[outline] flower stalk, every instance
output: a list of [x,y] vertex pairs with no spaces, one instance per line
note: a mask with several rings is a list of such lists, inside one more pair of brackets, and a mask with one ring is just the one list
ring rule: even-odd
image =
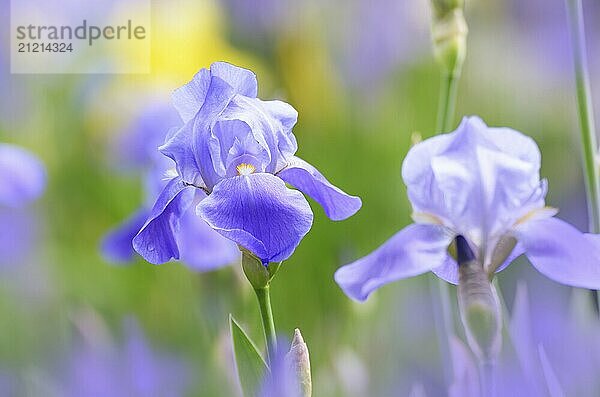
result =
[[448,132],[452,127],[456,96],[458,83],[466,54],[466,41],[468,30],[463,11],[464,5],[463,0],[432,0],[433,15],[432,26],[432,34],[434,54],[442,70],[436,133]]
[[246,276],[253,288],[257,297],[265,337],[267,357],[269,363],[276,350],[277,343],[275,327],[271,306],[270,297],[270,282],[279,269],[281,263],[271,263],[265,266],[257,257],[244,248],[240,247],[242,254],[242,268]]
[[265,336],[268,361],[270,361],[274,354],[275,354],[277,343],[275,328],[271,307],[269,285],[263,288],[255,289],[255,293],[257,297]]
[[566,0],[567,10],[573,55],[578,111],[584,160],[584,172],[586,187],[590,228],[591,233],[600,233],[600,185],[599,172],[596,160],[597,145],[596,141],[591,92],[587,65],[585,35],[582,5],[581,0]]
[[[574,67],[579,120],[584,164],[583,169],[587,196],[589,231],[593,233],[600,233],[600,174],[596,159],[597,145],[595,131],[595,126],[587,60],[584,22],[582,4],[581,0],[566,0],[567,15],[570,34]],[[595,297],[600,308],[600,294],[594,290]]]

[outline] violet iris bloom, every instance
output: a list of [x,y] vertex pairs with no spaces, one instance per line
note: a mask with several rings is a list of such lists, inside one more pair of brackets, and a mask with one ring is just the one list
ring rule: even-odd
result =
[[40,160],[29,152],[15,145],[0,143],[0,224],[12,226],[0,231],[0,265],[10,265],[20,263],[28,252],[28,248],[34,243],[36,236],[36,220],[24,207],[42,194],[46,184],[46,171]]
[[514,258],[524,253],[535,268],[544,275],[563,284],[592,289],[600,289],[600,248],[591,239],[567,223],[553,217],[557,211],[544,205],[547,188],[546,180],[540,180],[539,172],[541,157],[538,147],[532,139],[510,128],[489,128],[479,117],[464,118],[456,131],[428,139],[414,146],[409,152],[403,164],[402,173],[413,208],[414,223],[400,231],[371,254],[339,269],[334,278],[347,295],[362,302],[373,291],[386,283],[432,271],[439,277],[451,283],[458,282],[458,265],[448,251],[449,244],[459,235],[464,237],[490,276],[507,266]]
[[43,165],[38,158],[26,150],[14,145],[0,143],[0,206],[5,206],[13,208],[19,208],[38,198],[42,193],[45,187],[46,181],[46,173]]
[[165,396],[172,397],[184,396],[190,384],[190,374],[184,363],[170,355],[162,354],[153,350],[144,336],[137,322],[128,320],[125,324],[125,343],[121,346],[103,343],[98,340],[85,340],[74,353],[67,367],[67,382],[65,391],[67,396],[81,396],[92,397],[96,396],[135,397]]
[[[169,173],[173,171],[175,165],[172,160],[159,153],[157,149],[164,141],[168,131],[172,128],[181,124],[181,120],[173,107],[160,103],[153,103],[145,108],[119,143],[122,160],[130,165],[142,168],[146,173],[146,203],[119,226],[107,234],[102,243],[102,251],[107,260],[118,263],[131,261],[135,253],[132,244],[132,240],[143,226],[150,214],[153,203],[167,183]],[[200,271],[209,271],[235,262],[239,256],[239,252],[235,244],[212,230],[206,223],[196,216],[194,209],[190,209],[183,214],[180,225],[174,236],[181,250],[181,260],[190,268]],[[200,191],[197,196],[204,196]]]
[[[170,135],[160,151],[175,161],[176,171],[159,196],[146,223],[133,241],[134,248],[149,262],[156,264],[180,257],[180,245],[176,238],[184,214],[194,207],[199,217],[219,233],[251,252],[264,263],[282,261],[288,258],[312,225],[313,214],[304,196],[300,192],[286,188],[286,182],[301,190],[323,206],[326,214],[333,220],[342,220],[354,214],[362,206],[359,198],[348,195],[330,183],[312,166],[294,155],[297,149],[296,139],[291,130],[297,121],[297,111],[282,101],[263,101],[257,98],[257,77],[250,71],[220,61],[197,73],[192,81],[175,91],[173,98],[174,104],[185,124]],[[196,205],[195,199],[198,195],[200,202]]]

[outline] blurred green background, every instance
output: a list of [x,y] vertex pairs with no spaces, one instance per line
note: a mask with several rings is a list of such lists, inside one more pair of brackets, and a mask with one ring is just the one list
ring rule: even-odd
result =
[[[352,303],[334,283],[333,274],[337,267],[369,252],[410,222],[411,211],[400,175],[401,163],[416,133],[425,138],[434,134],[440,74],[430,50],[428,2],[420,0],[243,1],[176,0],[152,2],[152,73],[148,75],[11,75],[7,69],[8,47],[3,40],[0,140],[19,144],[36,153],[48,167],[47,193],[30,209],[34,214],[36,239],[21,263],[2,269],[0,296],[0,368],[25,383],[33,395],[60,395],[57,369],[81,331],[77,329],[82,317],[91,316],[104,325],[115,342],[123,338],[121,322],[130,315],[136,318],[154,350],[169,352],[188,364],[191,375],[190,396],[234,396],[238,392],[229,344],[228,313],[233,313],[256,341],[263,341],[256,299],[237,264],[209,273],[197,273],[176,262],[154,267],[140,259],[129,266],[114,266],[103,260],[98,247],[103,235],[137,208],[144,200],[141,174],[123,171],[111,153],[111,144],[134,121],[147,94],[167,101],[172,90],[186,82],[201,68],[221,59],[256,71],[261,99],[284,99],[299,111],[299,121],[294,130],[299,142],[299,155],[318,167],[333,183],[363,199],[363,207],[354,217],[342,222],[331,222],[313,201],[315,220],[312,229],[272,283],[272,302],[278,332],[289,338],[299,326],[311,352],[315,396],[370,396],[407,395],[413,382],[429,378],[432,390],[444,388],[427,275],[385,286],[364,304]],[[530,5],[514,0],[493,2],[467,1],[468,55],[458,93],[456,126],[462,115],[479,115],[490,125],[512,127],[533,137],[541,147],[543,159],[542,175],[549,180],[548,204],[562,209],[562,217],[584,230],[587,226],[569,54],[562,1],[532,1]],[[523,276],[543,287],[545,282],[522,261],[499,276],[508,303],[514,294],[515,280]],[[600,87],[600,42],[590,34],[590,57],[593,85]],[[587,17],[600,21],[600,7],[592,6]]]

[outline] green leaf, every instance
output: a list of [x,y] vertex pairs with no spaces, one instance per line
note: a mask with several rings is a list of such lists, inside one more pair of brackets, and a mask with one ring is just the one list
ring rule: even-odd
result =
[[239,380],[245,397],[255,397],[259,387],[268,368],[266,363],[259,352],[256,346],[236,321],[230,313],[230,326],[232,338],[233,348],[236,364]]

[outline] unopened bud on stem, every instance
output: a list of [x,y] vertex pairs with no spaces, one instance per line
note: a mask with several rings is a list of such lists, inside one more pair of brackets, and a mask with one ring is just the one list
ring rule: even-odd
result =
[[462,321],[465,328],[468,343],[473,351],[482,362],[493,362],[498,355],[501,345],[501,324],[502,320],[498,296],[496,290],[482,264],[475,256],[468,243],[463,236],[458,236],[456,240],[457,254],[457,260],[459,267],[458,302]]
[[279,269],[281,263],[275,263],[263,264],[260,259],[244,248],[240,246],[240,250],[242,254],[242,268],[247,279],[255,290],[268,287],[270,282]]
[[300,397],[311,397],[312,393],[312,386],[309,354],[307,345],[304,341],[299,329],[295,329],[294,335],[290,350],[286,356],[286,361],[295,375],[300,391]]
[[434,52],[437,60],[442,66],[447,74],[452,75],[459,75],[466,55],[466,41],[468,30],[463,11],[463,0],[432,0],[433,15],[432,26],[432,33]]

